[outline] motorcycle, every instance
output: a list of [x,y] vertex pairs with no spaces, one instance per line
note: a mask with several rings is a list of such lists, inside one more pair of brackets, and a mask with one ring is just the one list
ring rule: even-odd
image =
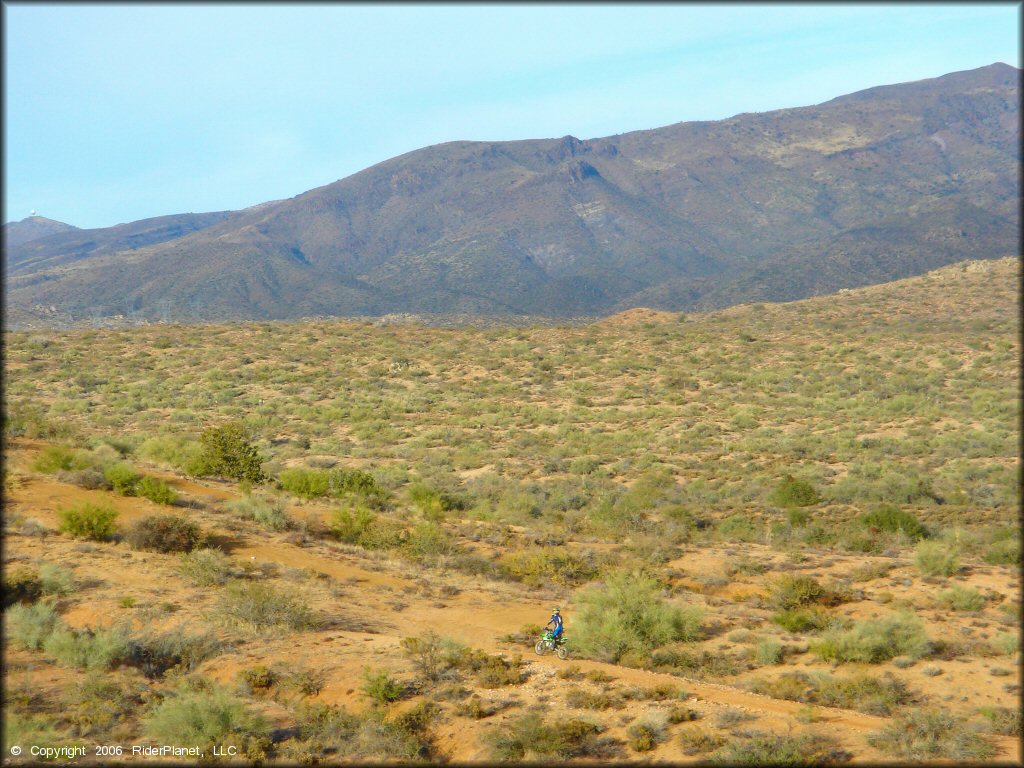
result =
[[545,631],[538,640],[535,646],[535,652],[539,655],[543,655],[553,650],[559,659],[566,659],[569,653],[569,650],[566,644],[566,638],[564,634],[558,642],[551,631]]

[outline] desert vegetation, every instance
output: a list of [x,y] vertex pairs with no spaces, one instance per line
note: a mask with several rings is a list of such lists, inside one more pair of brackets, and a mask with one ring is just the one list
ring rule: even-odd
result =
[[[184,732],[197,745],[232,744],[247,762],[699,759],[729,763],[1010,759],[1019,745],[1020,495],[1017,446],[1019,345],[1014,262],[956,266],[920,278],[792,304],[746,306],[706,315],[635,312],[582,326],[458,329],[323,320],[5,334],[5,684],[5,743],[99,743],[114,737],[148,745]],[[565,614],[568,659],[535,655],[533,645],[554,604]]]

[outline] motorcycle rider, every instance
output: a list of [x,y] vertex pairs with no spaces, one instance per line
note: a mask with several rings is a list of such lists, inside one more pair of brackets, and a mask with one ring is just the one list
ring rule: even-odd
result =
[[552,633],[556,646],[560,644],[563,631],[563,622],[561,617],[559,607],[554,607],[552,617],[545,626],[545,629],[554,624]]

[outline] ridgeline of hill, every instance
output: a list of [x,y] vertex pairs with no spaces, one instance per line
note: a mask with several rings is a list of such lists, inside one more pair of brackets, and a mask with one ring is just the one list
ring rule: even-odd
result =
[[170,218],[168,226],[138,221],[147,234],[136,241],[111,229],[67,232],[6,247],[8,327],[51,325],[121,316],[130,320],[212,321],[387,314],[594,316],[639,306],[691,311],[756,301],[784,301],[906,277],[958,261],[1012,256],[1019,251],[1019,70],[1002,63],[928,80],[873,88],[813,106],[737,116],[722,121],[685,123],[591,140],[573,138],[499,142],[456,141],[411,152],[292,198],[233,213]]

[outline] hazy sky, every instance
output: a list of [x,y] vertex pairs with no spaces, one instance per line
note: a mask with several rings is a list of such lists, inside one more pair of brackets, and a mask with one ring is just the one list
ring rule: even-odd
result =
[[234,209],[305,192],[407,151],[453,139],[498,140],[563,136],[597,137],[691,120],[722,119],[733,114],[815,104],[862,88],[931,77],[1001,61],[1020,67],[1019,3],[983,5],[517,5],[102,5],[4,2],[5,183],[4,222],[24,218],[31,211],[81,227],[99,227],[164,214]]

